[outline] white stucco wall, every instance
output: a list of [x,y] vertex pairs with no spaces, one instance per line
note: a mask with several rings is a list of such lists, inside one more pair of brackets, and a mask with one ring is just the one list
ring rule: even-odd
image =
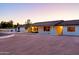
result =
[[43,26],[39,26],[38,29],[39,34],[49,34],[51,32],[49,31],[44,31],[44,27]]
[[[54,27],[52,26],[51,25],[51,30],[49,31],[44,32],[44,30],[43,26],[39,27],[38,26],[38,30],[39,34],[45,34],[56,35],[56,31]],[[79,26],[75,26],[75,32],[68,32],[67,29],[68,26],[63,26],[63,35],[79,35]]]
[[[20,27],[20,32],[25,32],[25,28],[24,27]],[[15,29],[16,28],[12,29],[7,29],[9,33],[10,32],[12,31],[10,30],[14,30],[11,32],[16,32]]]
[[56,32],[54,27],[52,26],[50,31],[50,35],[56,35]]
[[75,26],[75,32],[68,32],[67,30],[67,26],[64,26],[63,31],[63,35],[79,35],[79,26]]
[[39,25],[38,30],[39,34],[43,34],[46,35],[44,34],[56,35],[56,32],[54,27],[52,26],[50,27],[50,31],[44,31],[44,27],[42,26],[40,27]]
[[[63,26],[63,35],[79,35],[79,26],[75,26],[75,32],[68,32],[67,29],[68,26]],[[50,35],[56,35],[56,31],[55,28],[52,28],[50,32]]]
[[20,32],[26,32],[24,27],[21,27],[20,30]]

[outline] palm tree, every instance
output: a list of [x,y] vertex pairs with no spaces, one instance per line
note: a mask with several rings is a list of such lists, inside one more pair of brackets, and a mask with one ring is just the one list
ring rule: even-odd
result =
[[30,18],[29,20],[28,18],[26,23],[25,21],[25,29],[26,29],[32,25],[31,22]]

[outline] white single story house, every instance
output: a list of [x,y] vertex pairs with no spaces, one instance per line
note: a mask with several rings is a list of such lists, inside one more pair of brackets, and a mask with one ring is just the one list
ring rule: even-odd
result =
[[29,27],[27,31],[30,32],[35,33],[44,34],[57,35],[79,35],[79,20],[72,20],[66,21],[60,20],[58,21],[53,21],[41,22],[35,23],[30,27]]

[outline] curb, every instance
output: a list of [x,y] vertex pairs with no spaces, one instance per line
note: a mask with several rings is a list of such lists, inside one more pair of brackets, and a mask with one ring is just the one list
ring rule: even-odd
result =
[[10,34],[12,35],[1,36],[0,39],[9,38],[15,36],[14,34]]

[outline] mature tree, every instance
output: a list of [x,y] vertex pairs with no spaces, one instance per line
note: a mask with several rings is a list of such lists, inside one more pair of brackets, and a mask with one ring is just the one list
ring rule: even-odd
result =
[[8,28],[13,28],[13,21],[12,20],[8,22],[7,23]]
[[1,21],[1,28],[7,28],[7,23],[3,21]]
[[1,22],[0,26],[1,24],[1,28],[13,28],[13,21],[12,20],[8,22],[1,21]]

